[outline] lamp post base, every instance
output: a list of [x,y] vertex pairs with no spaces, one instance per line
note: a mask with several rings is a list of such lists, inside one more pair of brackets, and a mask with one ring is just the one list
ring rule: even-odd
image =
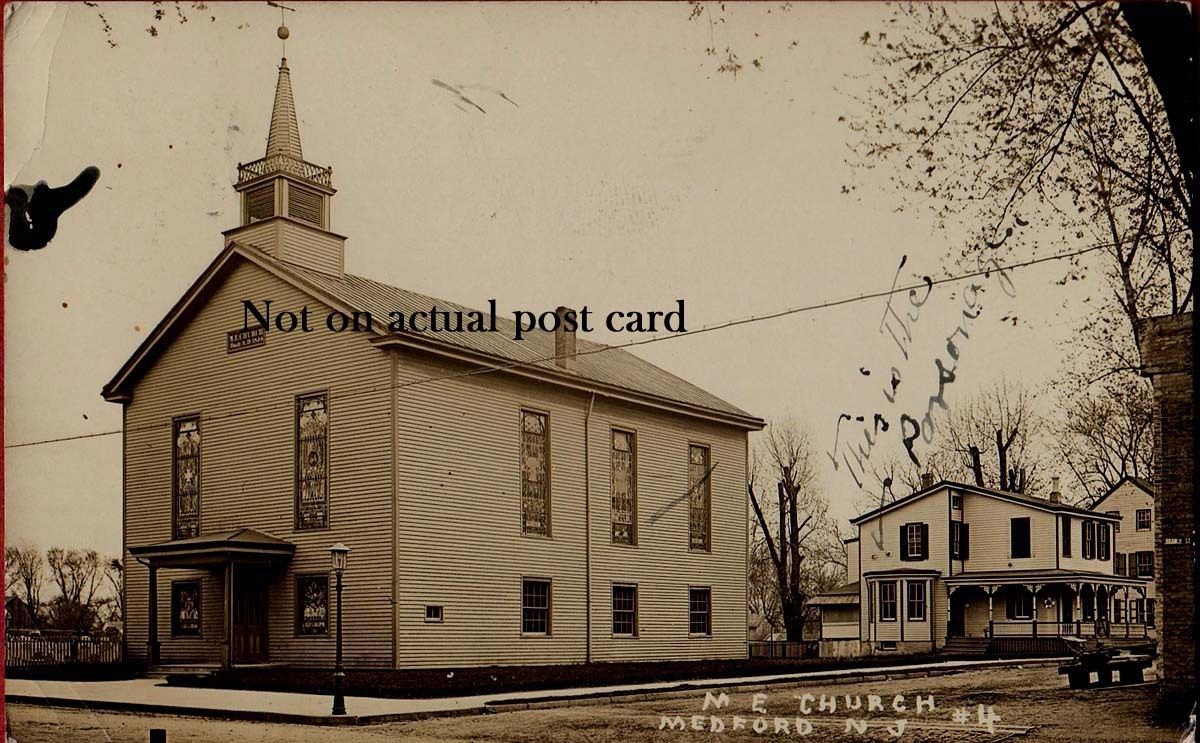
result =
[[343,683],[345,674],[341,669],[337,669],[334,674],[335,692],[332,713],[334,715],[345,715],[346,711],[343,690]]

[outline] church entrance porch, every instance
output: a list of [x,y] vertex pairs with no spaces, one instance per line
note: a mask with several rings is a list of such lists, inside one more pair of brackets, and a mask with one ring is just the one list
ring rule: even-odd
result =
[[[270,606],[268,585],[271,578],[290,561],[296,545],[251,529],[239,529],[128,549],[133,558],[148,568],[149,580],[146,613],[146,664],[152,670],[164,662],[162,637],[167,637],[168,660],[173,664],[211,661],[214,649],[218,652],[221,668],[269,661],[268,619]],[[160,634],[160,570],[169,581],[170,589],[164,597],[169,601],[169,635]],[[130,620],[138,618],[131,612]]]

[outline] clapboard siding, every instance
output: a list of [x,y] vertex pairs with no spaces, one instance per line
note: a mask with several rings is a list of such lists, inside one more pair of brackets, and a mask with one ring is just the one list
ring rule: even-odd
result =
[[280,223],[281,237],[279,257],[283,260],[330,273],[338,273],[342,270],[344,241],[341,237],[294,222],[285,220]]
[[[1154,551],[1154,505],[1153,496],[1131,480],[1124,480],[1105,498],[1094,509],[1101,513],[1116,511],[1121,515],[1120,530],[1113,533],[1114,557],[1116,552],[1125,553],[1129,574],[1133,575],[1134,553],[1141,551]],[[1140,509],[1151,509],[1151,528],[1138,531],[1136,527],[1136,512]],[[1156,597],[1154,580],[1146,584],[1146,599],[1152,599]],[[1080,526],[1078,522],[1072,526],[1074,531],[1081,531]],[[1075,550],[1072,554],[1081,554],[1081,550]]]
[[[737,657],[745,656],[747,500],[746,487],[746,433],[735,429],[637,409],[621,402],[597,399],[590,422],[592,601],[592,656],[594,660]],[[636,547],[611,542],[611,432],[614,427],[636,433],[637,467]],[[689,550],[688,450],[691,443],[709,445],[712,470],[711,552]],[[630,582],[638,587],[638,635],[633,638],[612,635],[612,585]],[[688,586],[710,586],[712,601],[712,637],[688,637]]]
[[[398,568],[398,664],[402,667],[474,665],[496,663],[559,663],[584,661],[583,605],[584,587],[582,438],[585,397],[542,385],[524,384],[498,373],[406,386],[412,380],[457,372],[466,367],[444,366],[411,353],[399,363]],[[521,526],[519,414],[523,406],[549,415],[551,508],[549,537],[523,535]],[[551,631],[548,637],[521,637],[521,582],[523,575],[552,581]],[[445,618],[441,624],[424,623],[424,605],[443,605]]]
[[[364,335],[349,333],[268,333],[265,346],[227,355],[226,332],[243,326],[241,300],[272,300],[275,311],[308,307],[322,327],[326,308],[259,268],[243,262],[236,267],[136,385],[126,411],[125,456],[126,546],[151,544],[171,539],[171,418],[196,412],[202,415],[201,530],[206,533],[249,526],[297,544],[292,562],[275,577],[270,596],[269,660],[302,664],[332,663],[334,642],[329,638],[294,638],[293,574],[328,570],[330,544],[340,541],[354,549],[346,579],[346,660],[351,665],[390,665],[392,645],[391,479],[389,361],[386,354],[370,346]],[[330,529],[315,531],[294,530],[294,396],[319,389],[328,389],[330,421]],[[127,555],[128,647],[133,658],[145,657],[148,570]],[[195,571],[159,570],[159,633],[164,661],[188,653],[187,644],[169,638],[169,581]],[[221,624],[208,628],[212,610],[223,611],[221,594],[210,591],[206,581],[204,607],[206,621],[203,645],[221,644]]]
[[[964,564],[966,571],[974,572],[996,570],[1052,569],[1056,567],[1056,528],[1058,524],[1056,514],[1036,508],[975,493],[964,492],[963,518],[970,526],[970,555]],[[1030,558],[1012,558],[1011,553],[1011,518],[1030,518]],[[1094,560],[1092,570],[1102,569],[1100,562]]]
[[[406,386],[410,381],[460,371],[466,367],[446,366],[414,353],[403,356],[399,367],[398,664],[402,667],[581,662],[587,658],[584,430],[590,396],[500,374],[481,375]],[[703,657],[739,657],[745,654],[745,432],[597,400],[591,414],[592,656],[595,660]],[[521,535],[519,415],[523,407],[549,414],[551,470],[551,537]],[[636,549],[609,545],[609,426],[615,421],[638,432],[640,541]],[[713,554],[688,553],[686,501],[687,441],[710,443],[715,460]],[[521,635],[521,576],[548,578],[552,580],[552,631],[548,638]],[[638,583],[640,637],[634,641],[611,638],[611,582]],[[688,640],[687,631],[687,586],[710,585],[714,596],[713,638]],[[443,605],[444,621],[434,624],[423,621],[425,604]]]
[[254,247],[273,255],[276,253],[276,247],[279,243],[280,227],[281,220],[272,218],[267,220],[252,223],[226,232],[227,238],[234,240],[240,244]]

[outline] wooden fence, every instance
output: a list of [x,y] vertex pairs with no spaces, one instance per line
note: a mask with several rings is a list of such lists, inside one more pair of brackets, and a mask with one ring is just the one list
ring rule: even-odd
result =
[[10,630],[5,633],[5,668],[13,668],[49,665],[92,664],[116,664],[123,662],[123,645],[121,635],[116,633],[90,634],[67,631]]
[[753,659],[793,659],[814,658],[818,656],[818,641],[800,641],[796,642],[780,641],[749,641],[749,657]]

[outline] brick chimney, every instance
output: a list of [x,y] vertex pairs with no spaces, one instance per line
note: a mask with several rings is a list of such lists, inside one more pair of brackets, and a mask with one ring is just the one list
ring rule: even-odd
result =
[[926,472],[921,474],[920,478],[921,482],[921,489],[923,490],[931,488],[934,484],[934,473]]
[[565,329],[568,319],[573,327],[577,324],[577,316],[574,310],[564,306],[559,306],[555,312],[558,319],[555,331],[555,364],[564,370],[572,372],[576,371],[577,364],[576,351],[576,331]]
[[1060,478],[1054,475],[1051,479],[1051,490],[1049,496],[1050,503],[1061,503],[1061,493],[1059,488]]

